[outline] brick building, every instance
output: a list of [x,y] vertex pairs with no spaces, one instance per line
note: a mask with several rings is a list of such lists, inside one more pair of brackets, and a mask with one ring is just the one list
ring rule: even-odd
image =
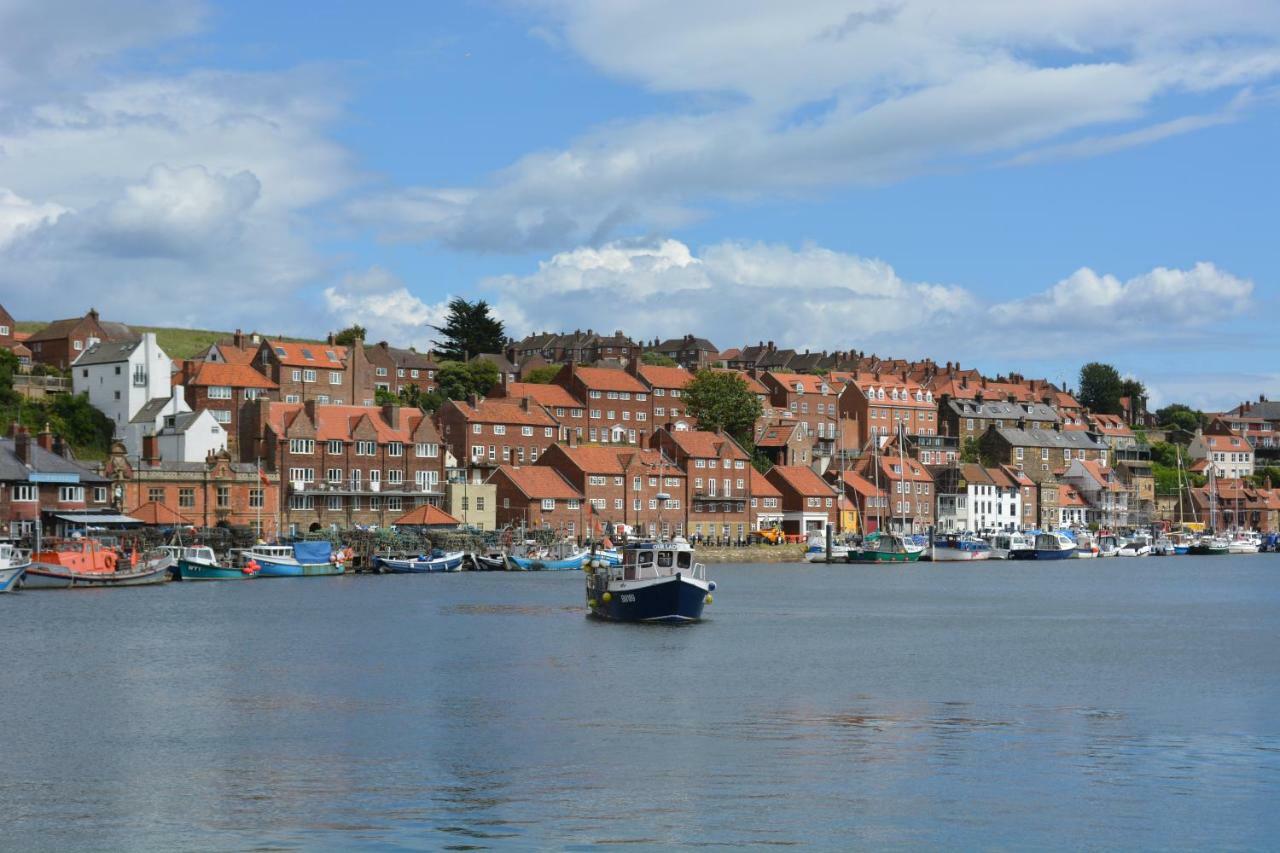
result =
[[808,436],[813,441],[813,455],[829,457],[835,453],[838,436],[840,401],[842,388],[832,384],[826,377],[804,374],[771,371],[760,375],[759,382],[770,391],[770,401],[773,407],[789,413],[790,419],[806,423]]
[[208,410],[228,434],[228,447],[234,459],[239,459],[240,412],[244,404],[259,399],[279,399],[279,386],[247,364],[238,363],[184,360],[180,372],[173,378],[174,384],[182,387],[187,404],[195,411]]
[[523,527],[527,529],[553,529],[568,537],[576,538],[587,528],[583,495],[554,468],[536,465],[520,467],[504,465],[494,470],[487,482],[496,487],[496,524],[500,527]]
[[5,309],[3,305],[0,305],[0,349],[7,349],[12,350],[21,342],[16,335],[16,323],[12,315]]
[[719,353],[715,345],[708,340],[691,334],[687,334],[680,338],[674,338],[659,342],[655,341],[645,349],[658,353],[675,361],[682,367],[691,371],[706,369],[719,361]]
[[814,442],[810,436],[807,422],[787,419],[771,420],[758,426],[755,435],[755,447],[775,465],[788,466],[808,466],[812,460]]
[[682,535],[685,531],[685,474],[657,450],[612,446],[577,446],[556,443],[541,456],[537,464],[556,470],[579,492],[593,509],[599,524],[634,529],[636,535],[657,536],[660,529],[664,535]]
[[693,380],[693,374],[681,367],[658,366],[646,365],[637,361],[628,366],[628,371],[648,387],[651,405],[649,419],[654,431],[667,424],[697,427],[696,422],[689,418],[683,399],[684,388]]
[[260,346],[254,366],[279,387],[280,399],[286,403],[316,402],[321,404],[371,406],[375,403],[374,368],[368,362],[362,341],[349,348],[334,344],[331,336],[327,343],[303,343],[265,339]]
[[136,339],[137,335],[125,324],[102,321],[96,309],[91,309],[85,316],[56,321],[32,334],[25,342],[35,362],[66,369],[86,350],[95,342],[123,342]]
[[11,427],[8,437],[0,439],[0,531],[10,538],[33,537],[40,521],[46,534],[65,532],[67,524],[59,514],[107,513],[112,509],[109,480],[76,460],[68,445],[48,431],[32,436],[26,429],[15,423]]
[[908,436],[938,434],[938,409],[932,392],[923,388],[916,382],[896,374],[861,372],[849,376],[846,382],[846,389],[840,398],[842,417],[858,422],[857,434],[859,447],[870,447],[873,438],[882,445],[891,438],[900,434]]
[[783,530],[789,534],[801,534],[813,531],[824,531],[827,525],[836,525],[838,521],[836,502],[836,490],[806,466],[773,466],[764,476],[780,492],[783,515]]
[[374,345],[364,347],[365,355],[373,371],[374,387],[398,395],[410,386],[416,386],[420,392],[427,393],[437,389],[436,374],[439,368],[432,353],[420,353],[415,350],[392,347],[384,340]]
[[371,407],[285,403],[259,400],[243,409],[242,452],[246,458],[261,458],[263,468],[279,475],[281,486],[280,531],[363,525],[385,526],[412,507],[426,503],[439,504],[443,499],[445,452],[438,432],[431,419],[418,410],[393,406]]
[[528,397],[516,399],[472,398],[466,401],[447,401],[435,415],[442,440],[459,464],[471,470],[473,478],[485,479],[489,472],[501,465],[518,465],[533,464],[561,435],[559,423],[543,407]]
[[889,505],[885,514],[886,526],[897,532],[918,533],[926,531],[935,524],[936,500],[933,478],[923,464],[908,456],[891,452],[862,457],[855,469],[857,473],[886,492],[889,497]]
[[650,419],[651,405],[648,388],[640,380],[621,369],[599,368],[570,364],[555,377],[554,383],[567,389],[572,396],[585,402],[587,410],[587,441],[592,443],[645,445],[652,430]]
[[1005,400],[985,400],[981,394],[972,399],[954,399],[946,398],[940,401],[939,412],[942,419],[942,431],[947,435],[956,437],[961,443],[969,439],[979,440],[990,426],[1000,428],[1022,424],[1031,429],[1052,429],[1061,423],[1061,418],[1053,408],[1042,402],[1017,402]]
[[231,526],[252,528],[262,536],[270,537],[278,534],[280,487],[278,475],[260,471],[255,464],[236,462],[226,451],[211,455],[202,462],[190,462],[163,460],[150,453],[139,459],[130,459],[122,443],[116,441],[102,471],[112,482],[120,506],[128,513],[150,503],[162,508],[158,515],[176,514],[186,523],[201,527]]
[[783,523],[783,513],[781,504],[782,494],[764,475],[753,467],[749,465],[748,472],[750,479],[749,485],[751,496],[749,504],[749,521],[751,530],[764,530],[776,527],[781,528]]
[[517,401],[522,398],[528,398],[551,414],[563,429],[563,435],[574,434],[579,441],[584,440],[587,426],[586,407],[584,402],[576,398],[565,388],[559,385],[521,382],[515,382],[504,385],[495,386],[491,393],[491,398]]
[[751,529],[750,500],[751,496],[750,457],[730,436],[717,432],[663,428],[656,430],[651,440],[651,446],[660,451],[685,474],[685,528],[689,535],[729,541],[743,540]]

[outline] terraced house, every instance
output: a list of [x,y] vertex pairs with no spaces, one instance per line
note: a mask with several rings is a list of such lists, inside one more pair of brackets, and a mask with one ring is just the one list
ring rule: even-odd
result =
[[121,343],[135,339],[139,336],[125,324],[103,321],[95,309],[91,309],[84,316],[55,321],[34,333],[25,341],[35,362],[66,369],[83,353],[96,343]]
[[392,406],[372,407],[287,403],[260,400],[244,409],[246,432],[253,442],[243,452],[261,460],[264,468],[280,475],[283,493],[279,530],[289,531],[372,524],[383,526],[415,506],[442,502],[445,455],[439,433],[429,417],[415,409]]
[[460,465],[469,470],[471,479],[479,482],[485,480],[492,471],[501,465],[522,465],[535,463],[546,450],[561,438],[561,427],[545,408],[526,396],[517,400],[473,397],[465,401],[447,401],[437,413],[436,420],[443,441]]
[[771,405],[785,413],[790,419],[805,423],[808,435],[813,443],[812,450],[813,456],[830,457],[835,453],[839,430],[841,386],[834,385],[826,377],[807,374],[776,372],[766,372],[757,378],[769,392]]
[[992,425],[998,428],[1024,423],[1027,429],[1052,429],[1061,423],[1061,419],[1055,410],[1045,403],[1032,401],[1025,402],[985,399],[980,391],[971,399],[944,398],[940,401],[939,406],[943,432],[958,439],[961,444],[970,439],[979,440]]
[[683,535],[685,531],[685,474],[658,450],[612,446],[578,446],[574,444],[557,444],[550,448],[536,464],[557,470],[586,500],[588,531],[625,530],[641,536]]
[[331,335],[329,341],[322,343],[304,343],[276,340],[264,340],[258,350],[255,367],[278,386],[281,400],[286,403],[315,402],[321,404],[371,406],[375,403],[373,367],[369,364],[361,341],[351,348],[334,344]]
[[487,481],[496,487],[496,523],[498,527],[523,527],[528,530],[543,529],[555,530],[568,537],[576,537],[579,532],[587,529],[584,496],[555,469],[543,466],[516,466],[504,465],[494,470]]
[[938,435],[939,431],[939,414],[933,393],[913,380],[902,378],[900,374],[873,372],[861,372],[849,374],[835,373],[832,377],[845,382],[845,391],[839,396],[841,417],[856,422],[859,447],[871,447],[873,442],[883,445],[895,435],[916,436]]
[[651,405],[650,422],[655,430],[665,425],[681,427],[691,427],[697,425],[689,416],[683,398],[684,389],[693,379],[693,374],[681,367],[658,366],[646,365],[636,361],[627,370],[639,379],[648,388]]
[[660,451],[684,473],[685,489],[684,497],[686,529],[689,535],[724,541],[744,540],[751,528],[750,502],[751,498],[750,457],[732,438],[721,432],[663,428],[656,430],[651,440],[651,446]]
[[243,406],[258,399],[279,399],[279,386],[247,364],[240,363],[185,360],[172,381],[183,388],[186,401],[193,411],[207,410],[228,433],[228,447],[237,458],[240,440],[241,420],[240,413]]
[[47,535],[68,533],[73,530],[82,530],[91,517],[113,514],[108,479],[76,460],[67,443],[47,430],[34,437],[23,427],[14,423],[7,438],[0,439],[0,517],[5,523],[3,530],[7,538],[33,537],[39,526]]
[[553,382],[563,387],[574,397],[585,402],[587,410],[586,440],[591,443],[643,445],[652,432],[650,395],[648,387],[635,377],[621,369],[591,367],[569,364],[558,373]]
[[490,397],[494,399],[506,399],[518,401],[524,397],[541,406],[554,417],[563,429],[563,435],[574,434],[580,442],[584,439],[587,427],[586,406],[561,385],[519,382],[512,382],[504,385],[500,384],[491,389]]
[[437,389],[436,373],[439,368],[432,353],[420,353],[415,350],[392,347],[384,340],[375,345],[364,347],[365,356],[373,370],[373,382],[375,388],[398,395],[411,386],[416,386],[420,392],[427,393]]

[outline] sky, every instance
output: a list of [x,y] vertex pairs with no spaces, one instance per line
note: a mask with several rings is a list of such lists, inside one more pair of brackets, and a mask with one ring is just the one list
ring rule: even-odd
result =
[[778,3],[771,0],[486,0],[424,3],[0,0],[0,301],[19,319],[51,320],[96,307],[108,320],[314,336],[358,322],[377,340],[428,348],[450,297],[485,298],[515,337],[542,330],[623,330],[639,340],[696,332],[723,349],[769,340],[793,349],[851,349],[892,357],[932,359],[1075,384],[1081,364],[1098,359],[1146,382],[1156,406],[1178,400],[1213,409],[1280,392],[1277,203],[1280,188],[1280,4],[1270,0],[976,0],[963,4],[909,0]]

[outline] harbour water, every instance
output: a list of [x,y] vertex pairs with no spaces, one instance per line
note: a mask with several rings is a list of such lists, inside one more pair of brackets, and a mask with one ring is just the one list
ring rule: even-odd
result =
[[583,617],[581,575],[572,573],[349,577],[174,585],[152,589],[22,593],[0,598],[7,652],[0,661],[0,712],[8,730],[0,754],[1,849],[405,849],[768,844],[825,847],[1273,848],[1280,839],[1280,555],[1233,557],[894,566],[716,566],[716,599],[702,625],[665,627],[597,623]]

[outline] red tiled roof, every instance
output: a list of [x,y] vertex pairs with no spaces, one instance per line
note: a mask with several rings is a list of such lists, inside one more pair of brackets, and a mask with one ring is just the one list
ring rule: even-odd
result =
[[833,495],[833,488],[807,466],[773,466],[766,475],[773,481],[780,480],[789,486],[793,491],[805,496],[818,496],[829,497]]
[[649,389],[635,377],[624,371],[619,369],[574,366],[573,373],[581,380],[585,387],[593,390],[647,393]]
[[580,499],[584,497],[560,473],[551,467],[543,466],[515,467],[504,465],[496,469],[504,475],[529,499]]
[[1234,435],[1220,435],[1206,434],[1202,437],[1207,448],[1212,451],[1221,452],[1253,452],[1251,448],[1245,439]]
[[624,470],[619,457],[630,454],[637,458],[632,463],[633,470],[638,463],[655,471],[664,466],[664,476],[685,476],[675,466],[670,464],[659,451],[629,447],[581,446],[575,447],[559,445],[560,450],[582,471],[589,474],[623,475]]
[[689,456],[709,458],[721,456],[722,451],[727,452],[728,459],[745,460],[749,458],[733,439],[725,435],[703,430],[669,430],[668,433],[674,442],[678,446]]
[[882,489],[878,488],[870,481],[858,473],[851,471],[846,471],[843,475],[843,482],[851,489],[864,497],[875,497],[884,496],[888,493]]
[[753,497],[781,497],[781,493],[763,474],[753,467],[750,467],[750,490]]
[[443,526],[458,527],[460,521],[438,507],[430,504],[425,504],[412,509],[393,521],[392,524],[398,526],[419,526],[423,527],[436,526]]
[[[400,428],[394,428],[383,418],[382,408],[344,405],[319,405],[315,407],[316,413],[316,441],[338,440],[350,441],[358,424],[367,417],[375,429],[379,443],[395,442],[410,443],[415,429],[425,416],[421,412],[410,409],[401,409]],[[304,404],[272,402],[267,404],[266,423],[280,436],[285,436],[288,429],[304,411]]]
[[32,332],[14,331],[12,335],[16,342],[25,342],[31,338]]
[[578,400],[564,387],[556,384],[548,384],[513,382],[503,386],[497,386],[502,388],[502,397],[517,400],[524,397],[528,397],[533,401],[545,407],[578,408],[584,408],[584,403]]
[[518,402],[512,402],[509,398],[481,399],[475,407],[466,401],[452,401],[469,423],[514,424],[540,426],[555,426],[558,422],[539,405],[531,403],[527,410]]
[[726,361],[732,360],[738,358],[742,355],[742,351],[738,348],[730,348],[720,352],[719,355],[720,359]]
[[669,388],[682,389],[693,379],[693,375],[681,367],[657,366],[641,364],[637,369],[641,379],[652,388]]
[[742,379],[752,393],[759,395],[769,395],[768,389],[755,378],[743,371],[726,368],[712,368],[713,371],[719,373],[727,373],[735,375]]
[[[332,345],[325,343],[305,343],[268,340],[267,344],[281,363],[288,366],[330,369],[342,369],[345,365],[347,350],[346,346]],[[308,359],[305,353],[310,353],[312,357]]]
[[829,393],[835,393],[837,389],[833,387],[826,377],[809,374],[804,374],[769,371],[765,374],[766,378],[771,378],[789,391],[793,391],[798,383],[803,388],[805,393],[821,394],[823,385],[827,386]]
[[1072,486],[1063,484],[1058,486],[1058,498],[1059,506],[1083,507],[1087,505],[1085,501],[1078,491]]
[[251,365],[254,361],[259,351],[257,347],[247,348],[238,348],[231,344],[218,344],[218,351],[222,358],[229,364],[236,364]]
[[769,424],[760,428],[757,432],[756,443],[757,447],[783,447],[791,440],[796,429],[802,426],[802,422],[789,423]]
[[130,517],[134,518],[149,526],[190,525],[190,521],[172,509],[163,504],[152,501],[143,504],[128,513]]
[[278,389],[279,386],[248,365],[240,364],[205,362],[196,362],[196,373],[185,384],[192,386],[226,386],[238,388],[258,388],[272,390]]

